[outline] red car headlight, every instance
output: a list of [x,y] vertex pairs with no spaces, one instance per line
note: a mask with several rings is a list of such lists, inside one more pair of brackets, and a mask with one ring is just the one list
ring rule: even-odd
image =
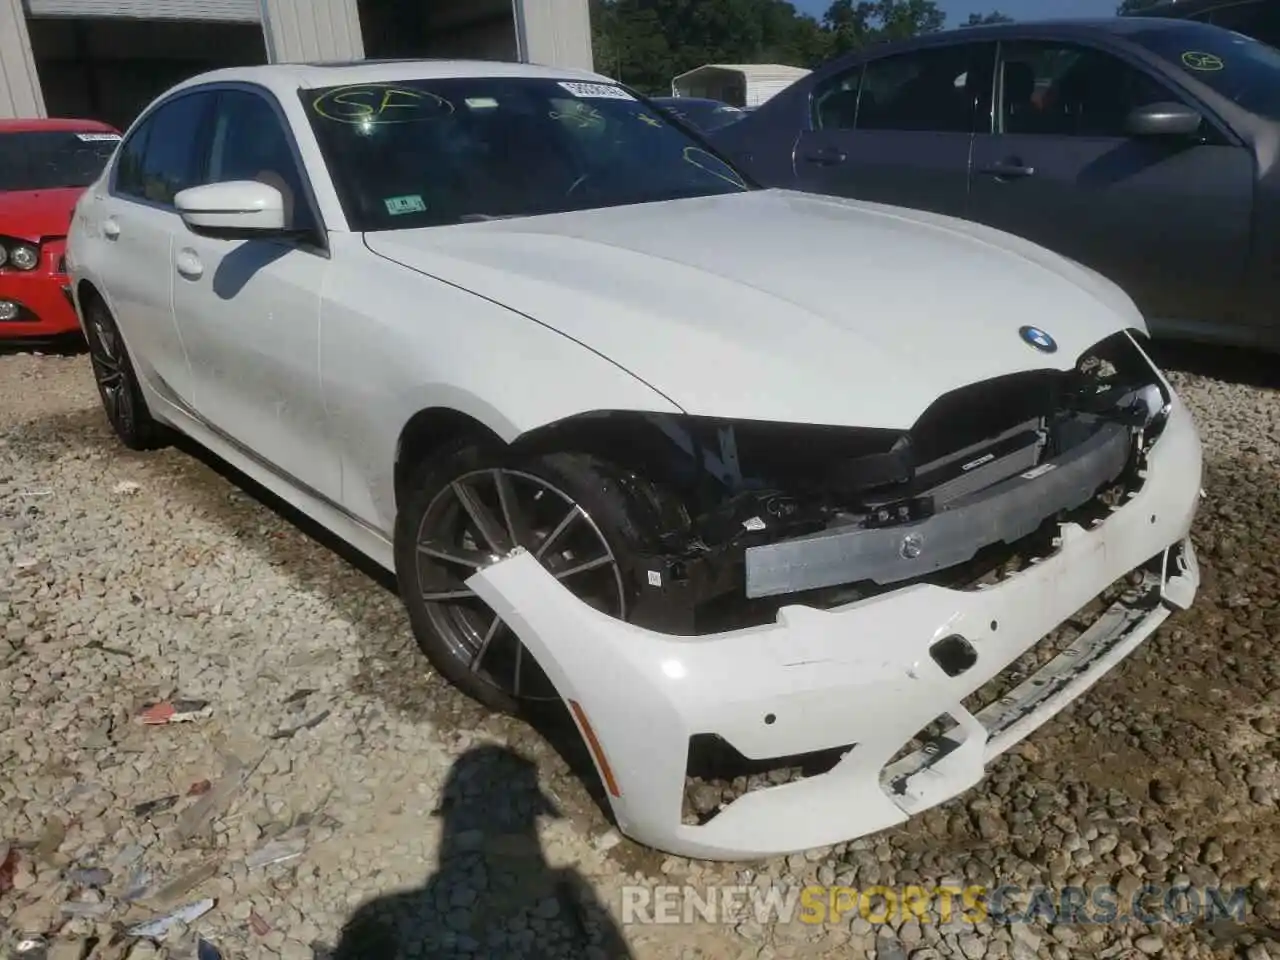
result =
[[31,243],[0,236],[0,267],[7,265],[21,271],[29,271],[35,269],[39,264],[39,247]]

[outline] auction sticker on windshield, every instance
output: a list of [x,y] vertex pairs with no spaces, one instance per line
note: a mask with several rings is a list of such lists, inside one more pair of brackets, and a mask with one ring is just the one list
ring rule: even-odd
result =
[[620,87],[610,84],[605,84],[578,82],[560,82],[559,86],[574,95],[585,98],[616,99],[631,101],[636,99]]

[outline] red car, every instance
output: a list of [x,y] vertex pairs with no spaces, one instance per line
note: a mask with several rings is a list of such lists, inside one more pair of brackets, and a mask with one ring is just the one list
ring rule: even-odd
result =
[[44,339],[78,331],[79,323],[71,300],[64,260],[65,240],[75,205],[84,188],[95,180],[121,140],[118,130],[98,121],[66,119],[0,120],[0,340],[24,337]]

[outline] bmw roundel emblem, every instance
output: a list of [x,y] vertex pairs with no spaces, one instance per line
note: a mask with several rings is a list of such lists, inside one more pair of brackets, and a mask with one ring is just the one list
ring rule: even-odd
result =
[[1019,335],[1027,344],[1044,353],[1054,353],[1057,349],[1057,344],[1053,337],[1046,332],[1037,327],[1031,326],[1024,326],[1019,329]]

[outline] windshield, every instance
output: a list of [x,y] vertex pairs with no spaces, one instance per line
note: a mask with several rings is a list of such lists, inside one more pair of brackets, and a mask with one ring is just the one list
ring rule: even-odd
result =
[[350,224],[355,230],[376,231],[451,224],[501,217],[516,217],[737,192],[752,189],[739,173],[697,141],[617,85],[528,78],[453,78],[304,90],[302,98]]
[[26,191],[67,187],[86,187],[94,181],[110,158],[120,138],[117,134],[97,132],[42,131],[0,133],[0,191]]
[[655,102],[668,113],[704,132],[711,132],[743,118],[747,114],[736,106],[708,101],[693,101],[682,98],[668,98]]
[[1270,119],[1280,119],[1280,51],[1255,39],[1211,25],[1188,23],[1179,26],[1138,30],[1128,34],[1128,38],[1176,66],[1188,76],[1200,81],[1244,109]]

